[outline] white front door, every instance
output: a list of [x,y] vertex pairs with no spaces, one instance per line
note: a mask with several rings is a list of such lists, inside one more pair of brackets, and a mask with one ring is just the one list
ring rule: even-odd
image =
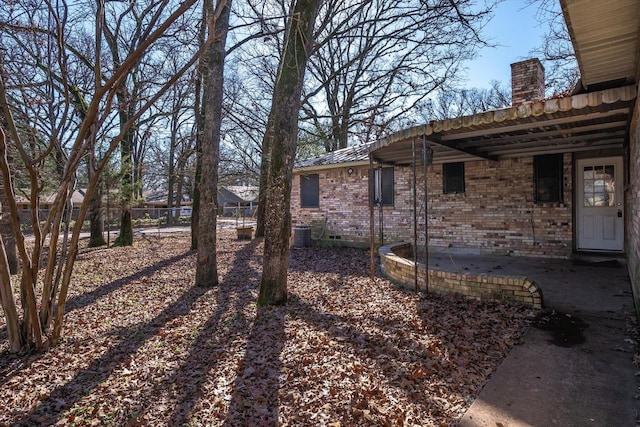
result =
[[623,251],[624,244],[623,189],[622,157],[611,157],[607,158],[587,159],[577,160],[577,196],[576,200],[577,208],[577,249],[589,251]]

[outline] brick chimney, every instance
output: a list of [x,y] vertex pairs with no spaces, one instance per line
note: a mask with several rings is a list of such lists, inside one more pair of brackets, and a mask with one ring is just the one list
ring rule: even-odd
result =
[[532,101],[537,101],[544,98],[545,88],[544,69],[538,58],[534,58],[511,64],[512,86],[512,106],[517,106],[525,102]]

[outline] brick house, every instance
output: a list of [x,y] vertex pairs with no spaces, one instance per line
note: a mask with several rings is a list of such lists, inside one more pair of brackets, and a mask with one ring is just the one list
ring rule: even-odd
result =
[[311,225],[313,238],[364,245],[416,240],[419,245],[427,241],[430,249],[543,257],[568,257],[577,252],[612,253],[626,255],[635,295],[640,295],[640,117],[637,95],[640,69],[639,51],[640,5],[634,0],[615,0],[611,2],[560,1],[571,34],[582,78],[572,95],[544,100],[544,70],[536,58],[512,64],[512,107],[464,117],[431,122],[398,132],[383,140],[299,161],[294,172],[291,209],[294,226]]
[[[323,238],[364,243],[370,241],[369,176],[374,183],[374,234],[378,243],[413,239],[415,221],[419,238],[424,242],[425,223],[430,247],[481,253],[558,257],[566,257],[576,250],[624,252],[623,162],[626,128],[636,95],[635,87],[627,86],[543,101],[544,87],[543,69],[537,59],[512,64],[513,107],[460,118],[434,122],[402,131],[375,143],[343,150],[300,162],[296,171],[292,207],[295,224],[311,224],[317,237],[324,227]],[[424,168],[423,150],[432,152],[432,162]],[[596,218],[594,212],[606,207],[608,212]],[[370,174],[369,154],[373,163]],[[577,170],[587,171],[578,177]],[[533,101],[523,100],[533,95]]]

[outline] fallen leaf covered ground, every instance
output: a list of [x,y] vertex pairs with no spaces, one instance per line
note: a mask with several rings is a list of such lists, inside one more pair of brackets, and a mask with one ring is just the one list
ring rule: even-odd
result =
[[511,347],[518,341],[532,314],[529,309],[517,305],[471,301],[449,296],[426,295],[404,290],[384,279],[369,280],[369,252],[356,249],[305,248],[292,250],[289,273],[289,304],[257,311],[255,304],[261,272],[262,240],[239,241],[229,232],[222,232],[218,239],[219,286],[212,288],[194,287],[195,252],[189,250],[190,236],[139,237],[133,248],[83,249],[77,263],[68,302],[64,341],[44,354],[9,355],[3,318],[0,323],[0,425],[8,425],[335,426],[445,426],[457,423]]

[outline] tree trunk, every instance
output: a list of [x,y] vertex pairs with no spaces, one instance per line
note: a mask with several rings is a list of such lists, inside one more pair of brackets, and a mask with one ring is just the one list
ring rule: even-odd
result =
[[302,86],[308,58],[312,43],[313,28],[321,0],[296,0],[286,36],[284,51],[281,58],[278,77],[275,85],[271,111],[265,137],[269,139],[270,154],[269,171],[267,179],[266,203],[264,220],[265,236],[263,270],[257,306],[285,304],[287,299],[287,277],[291,223],[290,203],[292,175],[298,136],[298,119],[301,103]]
[[[202,172],[202,144],[204,124],[204,106],[201,102],[205,64],[204,55],[202,55],[198,63],[195,85],[195,93],[194,112],[196,129],[195,148],[196,161],[193,193],[192,200],[191,233],[191,250],[198,250],[198,228],[200,212],[200,184]],[[201,26],[199,30],[199,43],[201,47],[204,43],[206,38],[206,18],[207,2],[203,2],[202,19]]]
[[[0,218],[0,236],[4,244],[10,275],[17,274],[19,271],[19,264],[15,237],[10,214],[7,208],[8,202],[3,186],[0,181],[0,207],[1,211]],[[9,160],[9,164],[11,167],[11,161]]]
[[133,232],[131,212],[131,208],[122,207],[121,211],[120,224],[120,229],[119,234],[114,243],[115,246],[132,246],[133,242]]
[[172,225],[174,221],[173,220],[172,209],[174,204],[175,168],[174,161],[175,163],[175,133],[172,128],[172,134],[170,140],[169,158],[168,165],[168,181],[167,204],[168,209],[167,218],[167,225]]
[[[121,183],[120,187],[121,209],[120,232],[114,243],[115,246],[129,246],[133,245],[132,205],[134,198],[133,178],[132,155],[133,132],[130,128],[126,133],[124,138],[121,142]],[[120,114],[121,125],[127,122],[130,115],[121,111]]]
[[262,152],[260,169],[259,186],[258,206],[256,214],[257,220],[255,236],[258,237],[264,237],[265,233],[264,228],[265,218],[266,196],[268,176],[269,169],[270,151],[269,146],[270,138],[267,133],[270,126],[271,120],[269,117],[267,128],[264,135],[262,145]]
[[184,170],[185,166],[184,163],[186,159],[183,155],[178,161],[178,164],[176,169],[178,173],[176,177],[175,192],[176,208],[176,212],[179,217],[180,214],[180,208],[182,204],[184,187]]
[[107,244],[104,238],[103,216],[102,211],[102,192],[100,187],[98,187],[91,198],[89,209],[90,231],[90,236],[88,246],[91,247],[96,247],[103,246]]
[[[8,200],[4,190],[4,186],[0,180],[0,236],[3,240],[10,274],[17,274],[19,270],[19,264],[15,237],[8,207]],[[0,124],[2,128],[7,128],[7,124],[5,118],[3,109],[0,107]],[[11,175],[13,175],[13,164],[12,157],[7,153],[7,163],[9,166]],[[2,134],[5,139],[4,145],[8,147],[8,136]]]
[[[99,247],[107,244],[104,238],[103,230],[102,198],[102,186],[98,185],[91,197],[89,208],[90,232],[89,247]],[[89,152],[88,173],[90,180],[96,173],[96,168],[94,154]]]
[[198,232],[200,212],[200,191],[199,184],[202,174],[201,169],[201,158],[202,156],[200,147],[202,138],[198,137],[196,143],[196,166],[194,182],[194,188],[192,200],[191,234],[191,250],[198,250]]
[[[224,1],[217,3],[217,8],[221,8],[213,29],[216,40],[205,52],[205,62],[203,92],[203,102],[205,110],[205,118],[203,131],[201,160],[199,221],[198,226],[198,246],[196,272],[196,286],[216,286],[218,282],[216,250],[217,202],[218,171],[220,134],[222,115],[223,87],[223,73],[225,58],[225,46],[230,14],[231,0]],[[207,0],[207,19],[214,19],[213,0]]]
[[[26,340],[21,331],[19,318],[12,290],[10,277],[9,264],[5,249],[7,246],[0,234],[0,267],[0,299],[5,317],[5,321],[9,344],[9,350],[13,353],[20,351],[25,344]],[[9,177],[8,173],[2,178],[2,195],[4,202],[2,207],[3,211],[3,215],[11,228],[13,227],[11,218],[7,211],[8,204],[6,203],[7,197],[5,193],[5,178]],[[1,161],[6,164],[6,172],[9,171],[10,164],[6,156],[6,147],[7,147],[5,134],[0,125],[0,146],[1,150],[4,155]]]
[[[8,269],[8,262],[4,248],[0,247],[0,257],[4,258],[0,260],[0,298],[5,316],[5,320],[10,352],[15,353],[19,352],[26,345],[26,340],[21,331],[19,318],[12,291],[10,277]],[[5,245],[0,235],[0,244]]]

